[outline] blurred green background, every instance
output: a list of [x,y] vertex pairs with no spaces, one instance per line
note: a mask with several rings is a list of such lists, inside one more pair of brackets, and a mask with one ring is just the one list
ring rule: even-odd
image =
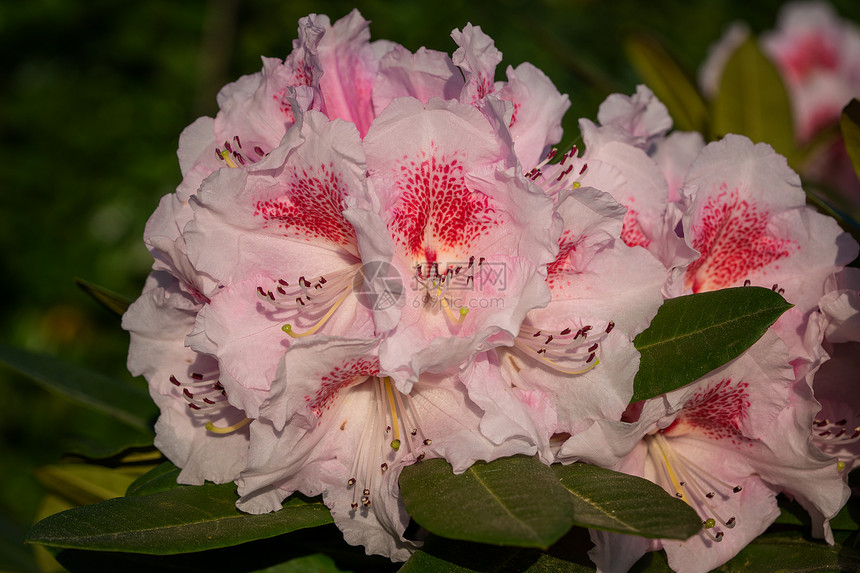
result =
[[[637,79],[624,54],[623,39],[643,30],[656,36],[692,75],[729,22],[742,18],[755,32],[773,27],[780,2],[759,0],[651,1],[544,0],[446,1],[407,4],[381,1],[342,2],[209,0],[136,2],[33,0],[0,3],[0,50],[6,56],[0,74],[0,244],[2,259],[0,290],[0,343],[47,353],[126,380],[125,355],[128,340],[117,319],[82,292],[72,280],[78,276],[133,298],[139,293],[151,262],[141,240],[144,224],[161,196],[171,192],[181,179],[175,155],[179,132],[199,115],[214,115],[217,89],[241,75],[260,71],[260,55],[283,57],[290,52],[298,18],[311,12],[326,12],[334,21],[356,6],[371,23],[372,38],[387,38],[414,50],[422,46],[450,52],[455,48],[449,32],[471,21],[493,37],[505,57],[499,71],[527,60],[544,70],[573,102],[565,123],[565,144],[577,140],[576,118],[595,116],[599,104],[611,91],[633,92]],[[4,368],[0,373],[0,570],[36,570],[29,549],[19,544],[43,497],[43,488],[33,477],[33,468],[62,460],[65,439],[78,433],[99,432],[98,421],[84,410]],[[860,1],[833,2],[841,15],[860,22]]]

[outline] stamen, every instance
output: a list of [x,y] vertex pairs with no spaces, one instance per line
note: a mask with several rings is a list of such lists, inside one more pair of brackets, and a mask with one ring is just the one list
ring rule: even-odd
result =
[[581,374],[586,372],[600,363],[596,358],[600,340],[614,328],[614,323],[610,322],[607,326],[605,332],[595,341],[587,341],[587,333],[593,328],[589,325],[580,328],[572,337],[573,328],[567,327],[558,332],[552,333],[524,324],[514,341],[515,348],[559,372],[574,375]]
[[[662,430],[646,438],[648,453],[655,465],[661,468],[664,477],[676,492],[676,496],[683,499],[703,517],[703,533],[713,541],[718,542],[722,540],[724,532],[715,528],[718,522],[728,529],[734,528],[737,521],[736,516],[723,517],[712,500],[716,497],[716,492],[703,489],[702,484],[710,485],[719,484],[727,492],[739,493],[743,487],[739,485],[733,487],[706,471],[672,448]],[[728,500],[729,494],[723,493],[721,497]]]
[[360,268],[360,264],[356,264],[320,277],[313,282],[302,276],[292,283],[279,278],[274,286],[275,291],[268,290],[261,286],[256,287],[257,296],[269,304],[287,311],[294,317],[309,317],[323,313],[307,330],[296,332],[292,323],[285,324],[281,329],[292,338],[299,338],[313,334],[323,327],[351,292],[356,274]]
[[346,488],[353,488],[352,509],[358,509],[360,505],[366,508],[370,507],[374,494],[377,480],[388,471],[392,463],[404,455],[413,455],[416,462],[425,458],[425,452],[417,452],[417,441],[422,440],[424,445],[428,445],[432,442],[424,437],[417,414],[409,396],[398,392],[389,377],[370,376],[365,380],[372,385],[372,399],[349,477]]
[[235,148],[228,140],[223,143],[224,150],[216,146],[215,150],[217,158],[227,166],[231,168],[243,167],[249,164],[253,164],[268,155],[260,146],[256,146],[252,149],[258,158],[254,158],[249,155],[243,154],[243,149],[238,135],[231,140],[235,143]]

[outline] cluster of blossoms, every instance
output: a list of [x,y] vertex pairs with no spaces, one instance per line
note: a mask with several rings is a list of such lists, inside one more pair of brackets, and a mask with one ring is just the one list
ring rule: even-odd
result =
[[[284,61],[265,58],[262,72],[242,78],[220,91],[218,116],[196,120],[180,137],[179,160],[184,179],[175,193],[165,196],[147,225],[144,239],[156,261],[143,293],[123,317],[131,338],[129,369],[146,378],[160,410],[155,445],[181,469],[180,483],[236,482],[241,510],[252,513],[276,511],[290,494],[321,495],[348,542],[402,562],[421,544],[403,536],[410,518],[399,499],[398,477],[404,466],[443,457],[460,473],[477,461],[524,453],[548,463],[583,461],[645,477],[687,501],[704,520],[702,532],[681,543],[594,532],[592,558],[602,570],[625,570],[646,551],[663,547],[676,570],[711,568],[729,559],[775,520],[777,493],[790,494],[810,511],[818,534],[831,540],[828,521],[848,499],[845,473],[856,463],[860,405],[841,400],[850,379],[851,347],[859,342],[857,281],[843,267],[857,256],[857,244],[830,219],[807,208],[799,178],[771,148],[734,135],[706,146],[699,134],[673,132],[666,108],[642,85],[633,96],[612,95],[601,105],[597,123],[580,120],[585,150],[555,151],[568,100],[530,63],[507,69],[505,82],[493,81],[502,55],[478,26],[453,31],[454,55],[369,40],[368,23],[356,11],[334,23],[321,14],[302,18],[292,53]],[[749,352],[693,384],[657,398],[629,406],[640,358],[631,340],[647,327],[665,298],[747,284],[777,288],[794,306]]]

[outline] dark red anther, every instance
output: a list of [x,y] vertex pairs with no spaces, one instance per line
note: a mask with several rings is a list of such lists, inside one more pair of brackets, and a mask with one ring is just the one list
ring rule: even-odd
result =
[[557,153],[557,148],[553,148],[548,154],[547,153],[546,160],[550,160],[555,157],[555,156]]
[[546,352],[546,348],[541,348],[536,352],[539,354],[545,354]]
[[238,135],[237,135],[235,136],[234,137],[234,141],[235,141],[238,148],[240,149],[242,148],[240,140]]
[[217,159],[220,161],[223,161],[223,156],[222,156],[220,148],[216,147],[215,150]]
[[828,424],[828,422],[825,418],[825,420],[820,420],[816,419],[813,423],[814,426],[820,427]]
[[224,144],[225,149],[230,153],[231,153],[232,155],[233,151],[232,147],[229,142],[225,141]]
[[262,158],[266,155],[265,154],[262,148],[258,146],[255,146],[254,149],[255,153],[261,158]]
[[554,338],[553,335],[549,335],[546,340],[544,344],[549,344],[553,339]]
[[533,334],[533,337],[537,337],[541,336],[541,331],[539,330]]
[[319,283],[322,284],[326,284],[327,282],[325,278],[321,276],[319,279]]
[[579,172],[579,175],[583,175],[586,171],[588,167],[587,163],[583,165],[583,166]]
[[565,336],[569,334],[570,334],[570,327],[569,327],[567,328],[566,328],[560,332],[559,333],[560,336]]
[[241,154],[234,152],[233,155],[234,157],[241,166],[245,166],[246,165],[246,161],[244,159]]
[[282,295],[286,295],[286,291],[280,286],[278,286],[277,289],[278,293]]
[[170,377],[169,378],[171,383],[176,386],[181,386],[181,384],[176,378],[174,375],[170,375]]
[[196,380],[203,380],[204,377],[203,374],[199,373],[191,373],[190,377]]
[[582,326],[581,333],[582,331],[583,335],[586,335],[588,331],[589,331],[593,328],[592,327],[591,325],[587,325],[583,327]]
[[738,485],[733,488],[733,493],[738,493],[743,490],[742,486]]
[[586,363],[590,363],[595,357],[596,356],[594,352],[592,352],[586,361]]
[[612,321],[610,321],[607,326],[605,330],[605,333],[609,334],[614,328],[615,327],[615,323]]
[[776,291],[778,288],[778,284],[774,284],[771,288],[771,290]]
[[571,172],[573,168],[573,165],[570,165],[569,167],[561,172],[556,179],[557,182],[562,180],[565,176]]
[[304,306],[305,304],[301,297],[297,297],[296,299],[296,303],[301,305]]
[[847,419],[842,419],[838,421],[833,424],[840,426],[843,426],[847,424]]
[[183,391],[184,395],[188,397],[189,399],[193,399],[194,397],[192,393],[187,389],[189,388],[184,388]]
[[223,385],[218,380],[213,386],[214,389],[218,390],[223,391],[224,389]]
[[198,410],[202,409],[200,407],[192,403],[188,403],[188,407],[191,409]]
[[208,398],[204,398],[203,401],[208,404],[212,405],[216,403]]
[[598,343],[594,343],[591,347],[588,348],[588,352],[595,352],[598,347]]
[[257,291],[261,296],[265,297],[266,295],[266,293],[261,286],[259,286],[257,287]]
[[276,298],[272,292],[273,291],[268,291],[267,294],[268,298],[273,302],[277,299]]
[[713,492],[709,492],[706,494],[706,498],[711,499],[715,497],[715,493]]
[[751,285],[751,281],[748,279],[747,278],[744,282],[743,286],[746,287],[752,286]]

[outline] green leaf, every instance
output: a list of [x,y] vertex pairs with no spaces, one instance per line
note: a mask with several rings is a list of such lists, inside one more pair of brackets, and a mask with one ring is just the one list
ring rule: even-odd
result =
[[95,503],[122,496],[131,483],[135,481],[136,476],[120,469],[81,463],[68,463],[41,467],[36,470],[36,477],[45,487],[75,504],[80,505]]
[[73,401],[108,415],[128,425],[151,435],[151,426],[148,420],[156,416],[157,408],[146,391],[121,380],[115,380],[98,373],[62,361],[50,356],[38,354],[0,344],[0,361],[50,390],[57,391]]
[[76,284],[99,303],[118,316],[121,317],[125,312],[133,301],[129,298],[97,285],[80,278],[75,278]]
[[569,465],[554,464],[552,468],[564,487],[569,491],[573,505],[574,525],[652,538],[686,539],[700,530],[702,525],[701,519],[695,511],[683,501],[672,496],[657,485],[645,479],[583,463],[576,463]]
[[440,459],[430,460],[404,468],[400,478],[401,496],[407,511],[420,525],[439,536],[491,544],[546,548],[567,532],[572,525],[572,513],[566,492],[550,468],[533,458],[518,456],[498,460],[488,463],[478,462],[460,475],[455,475],[448,463]]
[[768,58],[761,51],[755,38],[749,37],[730,57],[723,72],[718,93],[713,102],[713,128],[716,136],[721,137],[729,133],[735,133],[745,135],[755,142],[769,143],[779,153],[790,158],[796,151],[790,102],[780,74]]
[[126,496],[136,496],[147,495],[160,492],[172,490],[183,486],[176,482],[181,470],[170,462],[163,462],[148,472],[140,476],[129,485],[125,493]]
[[363,547],[348,546],[343,539],[343,533],[332,524],[293,532],[282,535],[232,546],[196,552],[167,555],[152,555],[137,553],[66,549],[55,549],[57,559],[70,573],[89,573],[101,571],[129,573],[151,573],[165,571],[192,573],[250,573],[315,572],[360,571],[381,573],[397,571],[398,565],[378,556],[366,556]]
[[641,352],[640,367],[634,381],[634,393],[631,402],[647,399],[680,388],[735,358],[757,341],[774,322],[791,306],[777,293],[763,287],[740,287],[683,296],[665,301],[648,328],[635,338],[634,345]]
[[789,532],[766,533],[755,539],[727,563],[715,570],[724,573],[745,573],[751,571],[759,573],[830,571],[856,571],[860,565],[860,559],[856,550],[850,547],[836,545],[831,547],[822,541],[808,541],[800,532],[788,531]]
[[296,530],[324,525],[333,522],[328,509],[318,500],[295,496],[288,499],[280,511],[259,515],[244,514],[235,508],[236,494],[234,484],[208,485],[185,487],[144,496],[117,498],[93,505],[79,507],[53,515],[35,524],[28,534],[27,541],[54,547],[127,552],[161,555],[193,552],[239,544],[249,541],[271,537]]
[[860,179],[860,100],[854,98],[843,110],[840,125],[847,152],[857,175]]
[[709,120],[709,114],[705,103],[695,86],[678,64],[660,44],[656,39],[645,35],[638,35],[628,39],[625,44],[627,55],[634,68],[644,82],[666,106],[674,121],[674,127],[679,130],[706,132]]

